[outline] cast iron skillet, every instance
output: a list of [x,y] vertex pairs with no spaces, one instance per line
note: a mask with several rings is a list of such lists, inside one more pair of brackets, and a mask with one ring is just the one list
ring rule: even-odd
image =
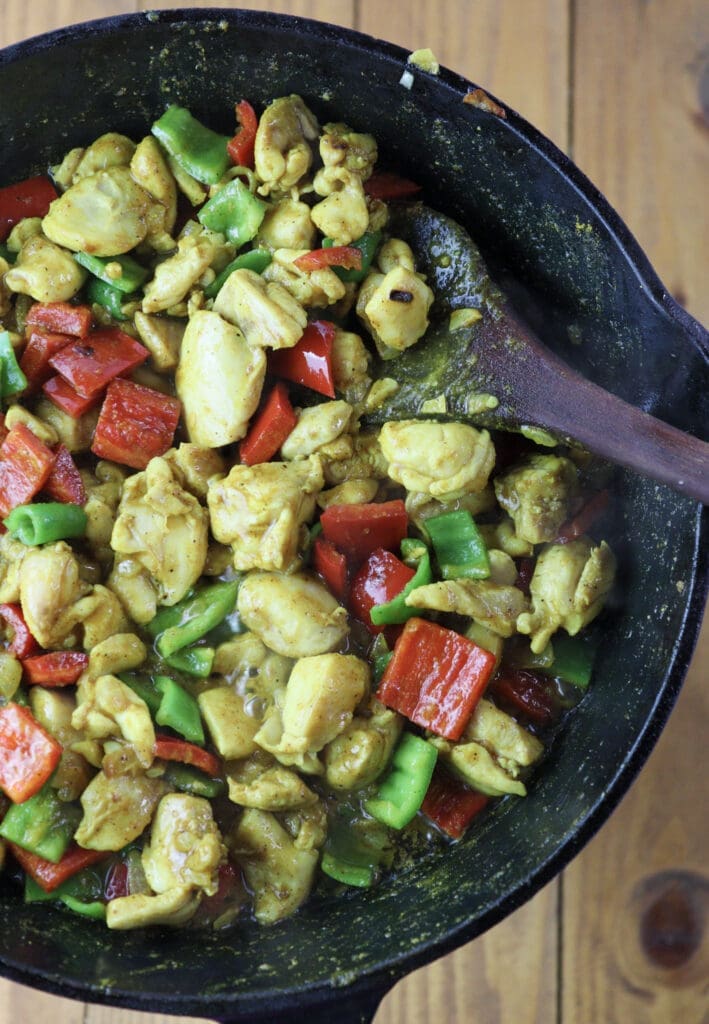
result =
[[[233,130],[233,103],[246,95],[259,108],[276,95],[299,92],[323,120],[344,117],[358,129],[373,130],[391,165],[422,182],[427,200],[465,224],[484,250],[495,274],[544,340],[592,379],[678,427],[701,435],[707,424],[707,333],[671,300],[627,229],[591,184],[549,142],[510,110],[505,118],[462,101],[472,85],[446,70],[437,77],[416,71],[410,92],[399,84],[407,54],[399,48],[320,23],[251,12],[199,10],[118,17],[58,31],[0,52],[0,184],[15,181],[111,128],[139,138],[168,102],[179,102],[217,129]],[[476,936],[526,901],[571,859],[606,819],[648,756],[677,696],[698,632],[707,582],[707,511],[647,479],[619,475],[620,521],[610,535],[620,557],[621,600],[608,619],[594,685],[543,764],[527,800],[503,802],[465,841],[372,891],[356,892],[328,905],[315,900],[282,925],[264,930],[246,922],[225,933],[158,932],[110,933],[103,926],[36,905],[24,906],[14,888],[0,885],[0,969],[9,978],[66,996],[158,1012],[227,1020],[370,1020],[383,994],[400,976]]]

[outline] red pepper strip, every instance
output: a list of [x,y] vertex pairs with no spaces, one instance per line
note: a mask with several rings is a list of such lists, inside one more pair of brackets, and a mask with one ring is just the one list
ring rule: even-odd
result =
[[395,646],[392,657],[381,678],[377,696],[385,705],[400,712],[415,723],[453,741],[460,739],[469,719],[491,676],[496,662],[495,656],[456,632],[415,616],[408,620]]
[[399,558],[389,551],[379,548],[370,554],[356,574],[352,583],[350,598],[350,607],[352,612],[367,628],[371,634],[376,635],[383,632],[386,627],[373,624],[370,617],[370,611],[376,605],[387,603],[399,594],[415,574],[415,570],[404,564]]
[[81,397],[61,376],[56,375],[42,385],[43,392],[58,408],[74,419],[78,419],[91,409],[98,405],[102,397],[100,393],[88,399]]
[[0,604],[0,620],[4,621],[5,625],[12,632],[12,637],[6,651],[21,660],[35,654],[39,649],[39,645],[30,631],[23,614],[20,604],[12,603]]
[[163,455],[171,446],[180,415],[181,407],[179,400],[128,380],[117,378],[109,385],[95,431],[91,450],[96,456],[138,469],[144,469],[153,457]]
[[50,203],[59,196],[50,180],[45,176],[37,176],[0,189],[0,242],[5,240],[14,226],[23,219],[29,217],[44,217],[48,211]]
[[352,246],[331,246],[333,247],[313,250],[302,255],[293,260],[293,265],[303,272],[314,271],[333,266],[358,270],[362,270],[362,252],[359,248]]
[[271,351],[269,358],[269,370],[274,375],[307,387],[331,398],[335,398],[335,392],[332,362],[332,348],[337,326],[328,321],[311,321],[298,342],[293,348]]
[[258,127],[258,119],[254,109],[248,101],[242,99],[235,107],[236,119],[241,128],[227,144],[227,153],[235,166],[254,168],[255,158],[254,154],[256,134]]
[[219,777],[221,773],[221,762],[217,757],[208,751],[187,741],[174,738],[165,735],[157,734],[153,749],[154,757],[164,760],[181,762],[198,768],[211,777]]
[[53,333],[65,334],[81,338],[87,337],[93,321],[93,314],[90,306],[75,305],[65,302],[37,303],[30,308],[26,321],[26,327],[37,327]]
[[0,518],[5,518],[14,507],[28,503],[44,487],[54,465],[55,455],[31,430],[22,423],[18,423],[10,431],[0,446]]
[[329,541],[322,536],[318,536],[313,544],[312,561],[313,567],[322,577],[331,592],[340,602],[344,601],[347,589],[348,570],[345,555],[341,552]]
[[124,861],[116,861],[111,867],[107,876],[104,887],[104,898],[108,901],[129,895],[128,878],[128,864]]
[[54,772],[62,753],[62,745],[38,723],[28,708],[14,703],[10,703],[0,709],[0,787],[14,803],[22,803],[40,790]]
[[578,513],[561,526],[555,543],[562,544],[578,539],[588,531],[596,519],[600,517],[607,507],[610,500],[610,492],[606,489],[593,494],[581,508]]
[[57,501],[83,506],[86,502],[87,496],[81,475],[67,446],[62,443],[55,447],[55,462],[43,491]]
[[64,882],[85,868],[110,856],[110,852],[98,850],[85,849],[76,845],[71,845],[57,864],[53,863],[25,850],[13,843],[8,843],[15,858],[26,873],[46,892],[51,892],[57,888]]
[[370,197],[386,201],[409,197],[421,191],[422,186],[408,179],[402,177],[392,172],[380,171],[372,174],[368,180],[364,182],[364,192]]
[[397,549],[406,535],[408,527],[408,518],[403,500],[397,499],[380,503],[348,504],[332,505],[323,512],[320,520],[323,530],[323,536],[344,553],[351,562],[358,564],[379,548],[390,550]]
[[38,387],[52,375],[52,370],[49,361],[55,354],[75,340],[72,336],[65,334],[51,333],[38,329],[32,330],[19,362],[20,368],[27,378],[30,393]]
[[74,684],[82,673],[88,666],[89,660],[88,655],[83,652],[75,651],[57,651],[22,659],[25,681],[32,685],[40,685],[48,687],[60,687]]
[[282,382],[278,382],[271,391],[265,403],[254,419],[245,438],[240,442],[239,449],[240,462],[248,466],[269,461],[280,448],[297,423],[297,417],[289,400],[287,388]]
[[74,342],[50,358],[49,363],[74,389],[81,397],[90,398],[98,394],[115,378],[136,368],[148,358],[149,351],[129,335],[116,328],[106,328],[94,331],[85,339]]
[[550,725],[557,716],[557,709],[552,690],[553,685],[547,676],[525,669],[513,669],[502,666],[490,684],[489,692],[501,709],[513,714],[521,715],[532,723],[542,726]]
[[436,769],[421,807],[422,812],[436,825],[451,838],[459,840],[473,819],[489,802],[488,797],[473,790],[447,772]]

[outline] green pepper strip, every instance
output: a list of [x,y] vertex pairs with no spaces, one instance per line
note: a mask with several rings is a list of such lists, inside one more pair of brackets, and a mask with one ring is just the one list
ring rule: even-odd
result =
[[26,903],[60,901],[74,912],[82,916],[98,919],[105,919],[105,903],[98,899],[103,893],[103,880],[90,869],[86,869],[69,879],[51,892],[46,892],[31,876],[26,876],[25,881],[24,899]]
[[24,390],[27,386],[27,378],[20,368],[12,346],[9,333],[5,331],[0,331],[0,398],[11,396]]
[[[399,624],[416,615],[420,615],[420,609],[407,606],[405,602],[406,598],[414,589],[432,583],[432,574],[428,550],[422,545],[417,546],[422,549],[418,556],[415,574],[404,587],[402,591],[391,600],[380,605],[375,605],[370,611],[370,619],[374,625],[384,625]],[[402,540],[402,555],[405,550],[405,542]]]
[[486,545],[470,513],[465,510],[455,510],[425,520],[425,528],[431,540],[443,579],[453,579],[461,577],[486,578],[490,576],[490,564]]
[[87,517],[85,511],[78,505],[68,503],[48,502],[23,505],[12,510],[2,522],[13,536],[27,546],[35,546],[59,540],[83,536],[87,526]]
[[86,285],[86,296],[89,303],[100,305],[109,312],[113,319],[120,321],[125,321],[130,318],[123,313],[123,305],[138,298],[139,293],[128,295],[93,276]]
[[555,636],[552,642],[553,650],[553,661],[550,667],[543,670],[550,674],[558,677],[584,690],[588,687],[591,678],[598,642],[597,637],[573,637],[560,633]]
[[209,184],[216,184],[223,176],[231,164],[227,151],[228,138],[213,131],[194,118],[189,110],[172,104],[152,126],[152,132],[182,169],[199,181]]
[[223,780],[210,777],[195,767],[175,762],[168,762],[163,777],[165,781],[179,791],[209,799],[213,799],[222,794],[225,787]]
[[[136,291],[142,285],[149,275],[149,271],[129,255],[121,255],[110,257],[98,257],[85,252],[77,252],[73,254],[76,261],[93,275],[107,285],[125,294],[129,294]],[[107,270],[108,265],[117,265],[121,266],[121,274],[117,277],[112,276]]]
[[267,205],[264,201],[253,195],[239,178],[234,178],[207,201],[197,214],[200,223],[211,230],[224,234],[235,247],[239,248],[254,238],[266,213]]
[[260,275],[271,262],[272,256],[267,250],[257,248],[238,256],[225,267],[217,276],[214,281],[204,289],[205,298],[215,298],[223,285],[232,272],[239,269],[249,269]]
[[173,729],[190,742],[204,746],[205,738],[198,703],[190,694],[171,678],[166,676],[156,676],[155,681],[155,687],[162,695],[162,699],[155,717],[157,723]]
[[193,647],[176,652],[165,659],[166,663],[172,668],[190,675],[200,678],[206,678],[210,675],[216,651],[211,647],[203,646],[201,647]]
[[153,717],[157,714],[162,700],[162,696],[157,690],[153,681],[139,675],[131,673],[119,673],[118,678],[123,682],[138,696],[144,701]]
[[422,803],[431,780],[437,757],[437,749],[425,740],[405,731],[394,751],[389,772],[379,786],[375,796],[365,801],[364,808],[373,817],[387,826],[401,830],[414,818]]
[[0,826],[0,836],[28,851],[54,863],[58,863],[67,849],[78,822],[73,808],[61,802],[50,785],[47,784],[35,794],[21,804],[11,804]]
[[189,596],[174,606],[163,608],[147,626],[147,631],[155,638],[158,651],[165,659],[177,651],[196,643],[199,639],[222,622],[234,610],[240,581],[239,579],[213,584]]
[[[361,269],[349,269],[338,267],[331,268],[343,282],[360,282],[366,277],[380,242],[382,235],[380,231],[367,232],[358,239],[349,243],[350,247],[358,248],[362,254],[362,264]],[[335,245],[333,238],[325,237],[322,243],[322,248],[329,248]]]
[[335,880],[348,885],[364,888],[370,887],[374,881],[375,869],[372,864],[357,864],[341,858],[332,852],[324,850],[321,861],[321,868],[324,873]]

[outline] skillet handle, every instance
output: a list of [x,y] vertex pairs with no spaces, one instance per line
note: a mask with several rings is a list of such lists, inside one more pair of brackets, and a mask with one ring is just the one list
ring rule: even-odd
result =
[[380,989],[353,994],[351,990],[344,988],[338,991],[333,990],[329,999],[315,1004],[301,1003],[292,1009],[264,1011],[263,1015],[245,1018],[241,1017],[233,1021],[222,1019],[214,1024],[256,1024],[331,1024],[335,1021],[339,1024],[372,1024],[380,1004],[386,992]]

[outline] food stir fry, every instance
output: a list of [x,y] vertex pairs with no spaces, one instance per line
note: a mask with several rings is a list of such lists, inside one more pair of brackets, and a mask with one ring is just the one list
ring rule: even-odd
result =
[[[118,930],[153,925],[224,926],[247,914],[268,925],[295,913],[312,891],[368,887],[430,849],[457,841],[500,798],[521,798],[555,728],[589,683],[593,646],[584,634],[614,583],[614,554],[593,532],[605,500],[583,454],[447,420],[439,406],[375,428],[368,419],[397,387],[396,356],[425,340],[435,296],[408,244],[388,229],[390,204],[417,197],[417,185],[380,168],[375,138],[338,122],[321,125],[300,97],[287,95],[258,114],[246,100],[237,103],[234,138],[220,135],[172,105],[137,142],[113,131],[68,154],[49,173],[0,189],[0,627],[0,866],[24,886],[25,899],[56,902]],[[452,310],[450,332],[482,318],[473,308]]]

